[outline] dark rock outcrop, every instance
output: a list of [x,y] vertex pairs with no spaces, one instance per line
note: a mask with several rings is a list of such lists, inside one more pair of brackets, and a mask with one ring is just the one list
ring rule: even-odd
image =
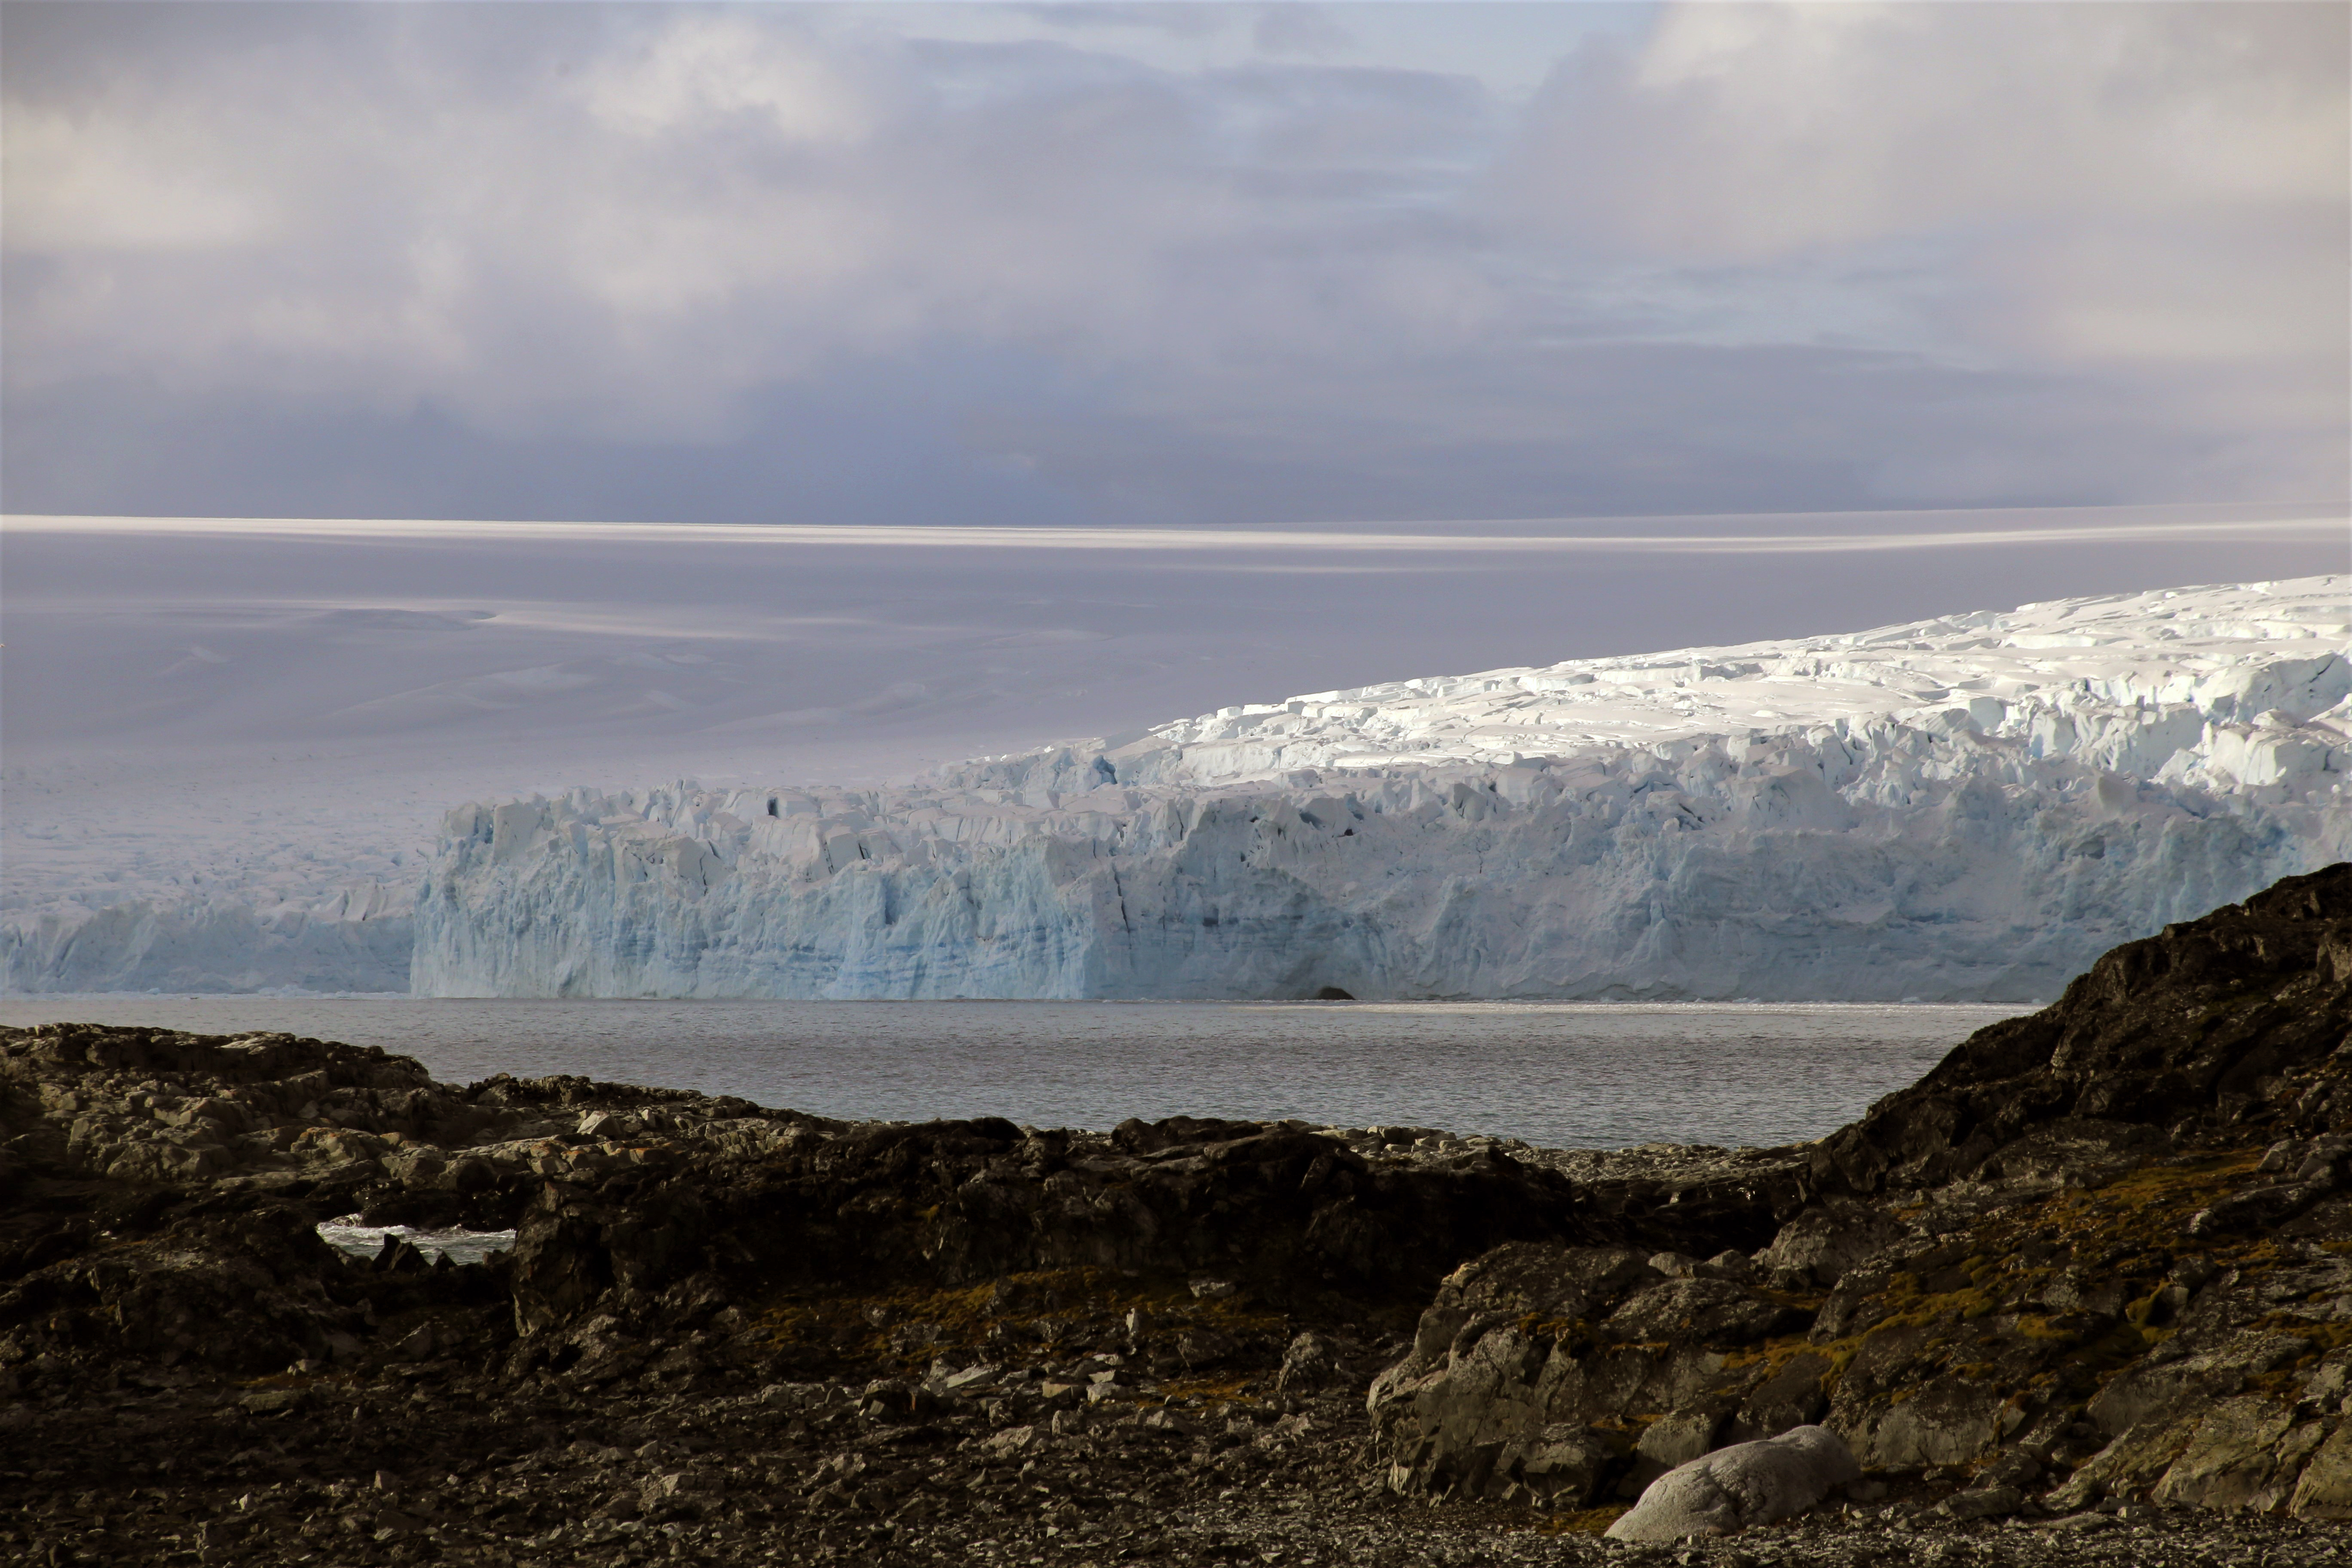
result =
[[[1466,1561],[1497,1552],[1492,1524],[1597,1530],[1653,1478],[1730,1445],[1820,1424],[1865,1465],[1853,1529],[1958,1531],[2007,1517],[2157,1505],[2326,1522],[2352,1514],[2352,871],[2339,867],[2111,954],[2046,1012],[1979,1033],[1923,1080],[1822,1144],[1779,1150],[1546,1151],[1416,1129],[1175,1120],[1097,1132],[1041,1131],[998,1120],[855,1125],[725,1099],[563,1078],[438,1085],[409,1059],[320,1041],[60,1025],[0,1032],[0,1547],[73,1562],[71,1542],[121,1539],[123,1559],[404,1561],[483,1552],[567,1561],[640,1556],[646,1531],[720,1560],[969,1561],[973,1539],[1024,1553],[1106,1519],[1103,1556],[1314,1555],[1342,1521],[1391,1545],[1460,1531]],[[456,1266],[421,1236],[360,1258],[320,1238],[333,1221],[514,1236],[488,1263]],[[1231,1532],[1198,1510],[1247,1485],[1318,1510],[1319,1531]],[[1391,1529],[1382,1510],[1433,1493],[1460,1505]],[[426,1470],[469,1500],[452,1512],[398,1482]],[[2074,1534],[2019,1561],[2080,1560]],[[2291,1562],[2305,1538],[2284,1522],[2269,1541]],[[1554,1560],[1559,1537],[1525,1535],[1530,1560]],[[1196,1522],[1150,1522],[1138,1499]]]
[[1974,1034],[1917,1084],[1882,1100],[1861,1121],[1823,1141],[1811,1158],[1812,1175],[1823,1190],[1857,1192],[1938,1184],[2004,1165],[2027,1174],[2035,1163],[2080,1166],[2086,1160],[2134,1164],[2168,1139],[2244,1123],[2318,1131],[2352,1123],[2352,1081],[2326,1066],[2352,1030],[2352,865],[2284,880],[2248,900],[2106,952],[2048,1009]]
[[1552,1245],[1504,1247],[1468,1263],[1440,1286],[1410,1352],[1374,1381],[1367,1405],[1398,1489],[1582,1507],[1628,1500],[1664,1468],[1721,1447],[1819,1421],[1841,1435],[1878,1479],[1937,1485],[1951,1517],[1979,1518],[2128,1500],[2352,1519],[2352,866],[2336,866],[2107,954],[2050,1009],[1979,1031],[1922,1080],[1799,1157],[1807,1199],[1761,1247],[1704,1263],[1631,1250]]

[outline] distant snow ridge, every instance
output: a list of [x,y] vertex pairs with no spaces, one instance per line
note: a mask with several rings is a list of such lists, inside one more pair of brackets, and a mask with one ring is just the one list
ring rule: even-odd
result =
[[2041,604],[1855,634],[1421,679],[1223,710],[1127,739],[971,762],[901,790],[666,791],[467,805],[451,813],[417,907],[413,987],[420,994],[880,997],[1300,997],[1334,986],[1358,996],[2021,1000],[2049,995],[2104,949],[2352,853],[2352,669],[2343,576]]

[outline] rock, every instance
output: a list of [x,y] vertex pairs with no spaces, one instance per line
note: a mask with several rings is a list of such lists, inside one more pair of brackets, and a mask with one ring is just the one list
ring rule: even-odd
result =
[[2221,1345],[2158,1364],[2143,1363],[2121,1371],[2086,1406],[2086,1414],[2105,1431],[2119,1434],[2156,1417],[2199,1409],[2235,1394],[2252,1378],[2290,1364],[2311,1348],[2309,1342],[2294,1336],[2252,1331],[2237,1333]]
[[[1650,1256],[1629,1249],[1520,1246],[1502,1248],[1448,1278],[1420,1325],[1412,1353],[1376,1379],[1367,1398],[1378,1432],[1391,1447],[1391,1483],[1401,1490],[1508,1496],[1516,1486],[1561,1507],[1593,1500],[1559,1492],[1567,1477],[1639,1481],[1717,1441],[1720,1425],[1761,1367],[1729,1372],[1731,1353],[1773,1332],[1803,1328],[1806,1312],[1719,1275],[1728,1268],[1711,1259],[1680,1279],[1664,1279]],[[1611,1460],[1596,1467],[1583,1461],[1528,1470],[1538,1437],[1559,1449],[1561,1430],[1580,1426],[1592,1435],[1576,1449],[1606,1451]],[[1648,1454],[1632,1472],[1624,1433],[1661,1408],[1682,1413],[1675,1425],[1652,1426],[1652,1444],[1678,1444],[1672,1458]],[[1802,1397],[1794,1384],[1781,1391],[1790,1405]],[[1681,1421],[1706,1426],[1695,1440]]]
[[1843,1441],[1822,1426],[1804,1426],[1773,1438],[1736,1445],[1680,1466],[1651,1484],[1632,1510],[1610,1525],[1605,1533],[1611,1539],[1631,1542],[1669,1542],[1726,1534],[1786,1519],[1812,1509],[1835,1489],[1859,1478],[1862,1471]]
[[1990,1518],[2004,1518],[2018,1512],[2024,1497],[2017,1488],[2001,1485],[1975,1488],[1954,1494],[1937,1506],[1946,1517],[1962,1522]]
[[2174,1417],[2156,1416],[2135,1424],[2092,1457],[2044,1499],[2045,1505],[2060,1512],[2079,1510],[2110,1497],[2140,1492],[2154,1484],[2188,1446],[2197,1425],[2197,1416]]
[[1743,1344],[1804,1327],[1812,1315],[1722,1279],[1694,1277],[1667,1281],[1635,1294],[1601,1324],[1601,1331],[1625,1341],[1695,1340],[1713,1345]]
[[[1571,1442],[1564,1434],[1608,1413],[1588,1399],[1577,1356],[1559,1357],[1543,1327],[1607,1318],[1631,1292],[1661,1282],[1659,1274],[1633,1249],[1563,1247],[1524,1244],[1499,1248],[1448,1277],[1421,1319],[1411,1352],[1375,1379],[1366,1397],[1376,1433],[1390,1451],[1390,1484],[1402,1491],[1501,1492],[1520,1484],[1563,1501],[1583,1502],[1549,1489],[1572,1479],[1597,1483],[1601,1469],[1582,1457],[1595,1447],[1615,1453],[1623,1444],[1601,1436]],[[1548,1447],[1557,1458],[1530,1472],[1538,1447]],[[1614,1387],[1628,1383],[1627,1369],[1613,1368],[1603,1380]],[[1633,1368],[1630,1382],[1639,1387],[1643,1373]]]
[[1305,1331],[1295,1337],[1286,1350],[1277,1380],[1277,1390],[1286,1393],[1306,1392],[1325,1387],[1338,1379],[1339,1373],[1333,1342],[1324,1335]]
[[432,1354],[436,1347],[436,1338],[432,1326],[427,1324],[419,1326],[388,1347],[386,1353],[389,1359],[400,1362],[414,1362],[422,1361]]
[[302,1394],[299,1388],[264,1388],[246,1394],[238,1402],[245,1410],[255,1415],[272,1415],[291,1409],[301,1403]]
[[2160,1503],[2269,1512],[2293,1496],[2305,1460],[2320,1447],[2327,1432],[2318,1422],[2295,1422],[2292,1408],[2264,1395],[2252,1394],[2223,1401],[2204,1413],[2184,1449],[2155,1486],[2154,1499]]
[[[1092,1497],[1168,1520],[1212,1487],[1246,1510],[1265,1475],[1310,1476],[1318,1499],[1383,1490],[1555,1512],[1593,1507],[1791,1430],[1828,1426],[1874,1468],[1848,1499],[1932,1536],[2019,1508],[2041,1488],[2053,1506],[2325,1520],[2352,1517],[2350,1202],[2336,1190],[2352,1151],[2352,923],[2332,889],[2339,875],[2178,928],[2040,1016],[1984,1032],[1849,1132],[1806,1150],[1533,1151],[1399,1128],[1362,1131],[1174,1118],[1106,1133],[1041,1131],[987,1118],[908,1126],[839,1123],[702,1096],[559,1078],[442,1087],[400,1058],[289,1038],[252,1042],[78,1026],[0,1031],[0,1418],[14,1449],[43,1458],[61,1423],[83,1423],[93,1454],[145,1453],[123,1477],[225,1466],[240,1489],[321,1465],[509,1467],[449,1516],[508,1519],[532,1555],[600,1561],[618,1545],[595,1534],[634,1507],[701,1543],[772,1539],[807,1560],[863,1561],[933,1517],[987,1522],[1003,1553],[1035,1550],[1039,1499],[1063,1541],[1108,1560]],[[374,1226],[517,1232],[511,1251],[464,1268],[399,1241],[355,1260],[319,1239],[326,1218]],[[1119,1546],[1143,1554],[1223,1556],[1172,1523]],[[1334,1390],[1381,1345],[1358,1428]],[[627,1150],[580,1142],[599,1115],[630,1127]],[[1704,1508],[1736,1521],[1749,1504],[1717,1484]],[[289,1513],[331,1523],[350,1508],[340,1495]],[[1384,1340],[1403,1307],[1422,1309],[1409,1346]],[[0,1489],[73,1496],[26,1470]],[[646,1503],[646,1475],[694,1483]],[[2315,1203],[2260,1195],[2326,1184]]]
[[1635,1447],[1643,1457],[1654,1462],[1664,1470],[1671,1470],[1703,1456],[1714,1448],[1716,1437],[1725,1422],[1720,1412],[1696,1411],[1666,1415],[1645,1427]]
[[1039,1443],[1042,1434],[1033,1424],[1005,1429],[992,1434],[983,1441],[982,1447],[991,1455],[1002,1458],[1027,1452]]
[[1968,1464],[1984,1454],[2000,1436],[2000,1419],[2010,1397],[2006,1389],[1963,1378],[1937,1379],[1881,1412],[1856,1438],[1873,1468],[1919,1470],[1929,1467]]
[[2287,1511],[2294,1518],[2340,1521],[2352,1519],[2352,1418],[2342,1422],[2311,1458],[2290,1499]]
[[[1995,1166],[2004,1150],[2023,1158],[2021,1140],[2062,1122],[2136,1124],[2152,1132],[2189,1115],[2224,1122],[2252,1101],[2259,1082],[2307,1068],[2333,1053],[2352,1022],[2352,863],[2284,879],[2262,894],[2105,953],[2052,1007],[1979,1031],[1915,1086],[1880,1101],[1863,1120],[1823,1141],[1811,1159],[1814,1179],[1824,1192],[1861,1194],[1946,1182]],[[2261,1200],[2256,1209],[2302,1201],[2283,1195]]]
[[1823,1383],[1835,1365],[1829,1357],[1809,1350],[1795,1354],[1748,1393],[1737,1418],[1739,1425],[1757,1436],[1772,1436],[1796,1426],[1816,1423],[1829,1405]]
[[1526,1444],[1518,1469],[1519,1481],[1530,1498],[1580,1504],[1600,1494],[1605,1479],[1622,1457],[1615,1446],[1591,1429],[1568,1424],[1553,1424],[1538,1429]]

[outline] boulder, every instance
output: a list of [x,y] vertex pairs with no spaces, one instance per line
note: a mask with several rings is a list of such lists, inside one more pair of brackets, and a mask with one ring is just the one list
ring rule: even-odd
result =
[[1780,1436],[1735,1445],[1679,1466],[1651,1484],[1630,1511],[1612,1523],[1605,1533],[1611,1539],[1641,1542],[1660,1542],[1721,1535],[1792,1517],[1816,1506],[1836,1488],[1860,1479],[1861,1469],[1843,1439],[1822,1426],[1801,1426]]
[[2299,1480],[2288,1504],[2288,1512],[2295,1518],[2328,1521],[2352,1521],[2352,1418],[2344,1421],[2315,1453]]
[[1770,1245],[1757,1255],[1756,1261],[1777,1278],[1832,1288],[1847,1271],[1874,1255],[1900,1235],[1900,1227],[1873,1206],[1842,1198],[1811,1206],[1783,1226]]
[[2203,1417],[2186,1447],[2157,1484],[2153,1497],[2160,1503],[2270,1512],[2292,1497],[2305,1461],[2326,1438],[2326,1429],[2316,1422],[2296,1422],[2292,1408],[2261,1394],[2248,1394],[2221,1402]]

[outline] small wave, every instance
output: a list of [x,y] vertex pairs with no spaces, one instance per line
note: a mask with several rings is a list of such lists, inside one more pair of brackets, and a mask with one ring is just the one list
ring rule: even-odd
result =
[[437,1259],[446,1255],[454,1265],[476,1264],[512,1247],[517,1234],[512,1229],[483,1232],[461,1228],[419,1229],[404,1226],[366,1226],[355,1213],[317,1225],[317,1234],[330,1245],[352,1256],[372,1259],[380,1255],[386,1237],[398,1237],[429,1258]]

